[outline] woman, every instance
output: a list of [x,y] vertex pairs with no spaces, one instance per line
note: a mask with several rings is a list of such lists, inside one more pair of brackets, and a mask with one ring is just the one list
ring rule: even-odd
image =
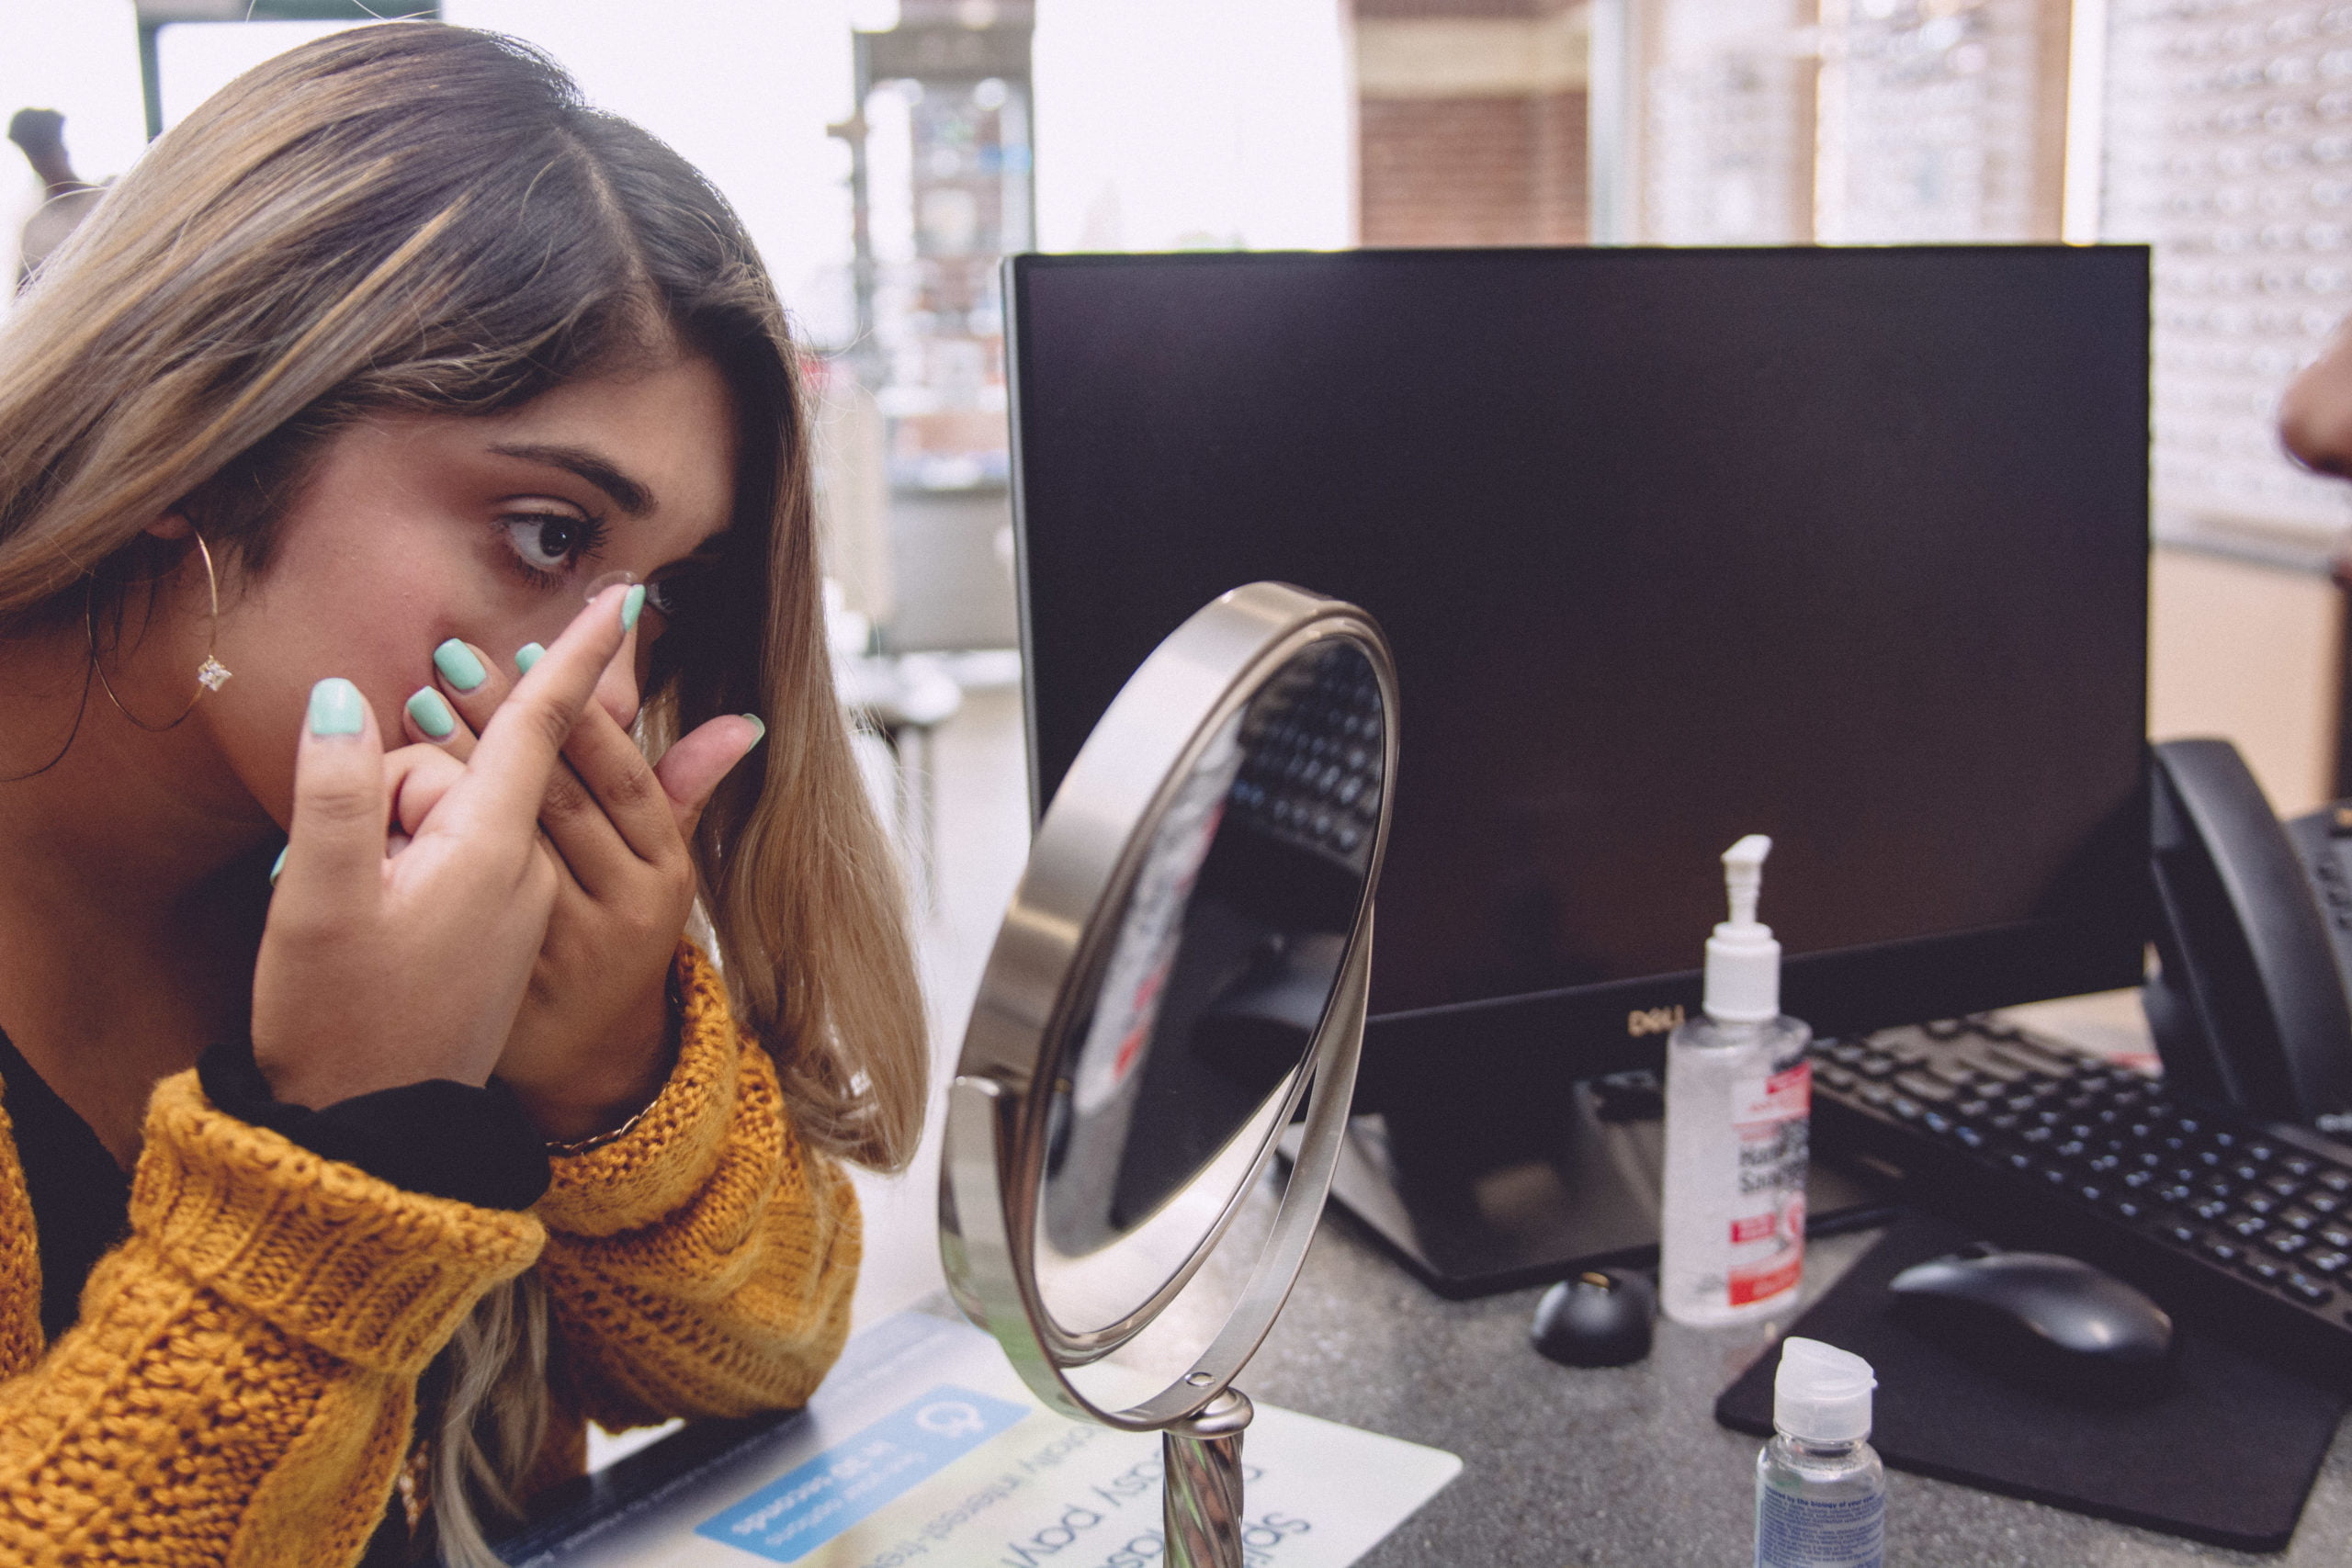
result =
[[[336,34],[249,72],[155,145],[36,281],[0,336],[0,1027],[8,1138],[0,1150],[0,1561],[341,1563],[427,1549],[485,1562],[477,1517],[582,1467],[585,1417],[616,1426],[800,1403],[839,1350],[858,1254],[855,1204],[834,1157],[894,1170],[910,1156],[924,1098],[921,1010],[895,879],[837,719],[821,636],[804,429],[781,310],[741,225],[693,170],[641,130],[583,108],[560,70],[520,45],[456,28],[407,23]],[[709,958],[684,935],[690,911],[706,919]]]

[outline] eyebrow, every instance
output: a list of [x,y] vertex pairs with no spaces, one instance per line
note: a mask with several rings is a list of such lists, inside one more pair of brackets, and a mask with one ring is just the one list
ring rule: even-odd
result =
[[622,512],[633,516],[644,515],[655,507],[651,491],[590,449],[560,444],[501,443],[489,447],[497,454],[561,468],[603,491]]

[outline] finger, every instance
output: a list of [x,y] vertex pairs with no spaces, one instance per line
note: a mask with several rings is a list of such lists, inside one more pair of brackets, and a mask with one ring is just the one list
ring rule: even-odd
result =
[[273,900],[273,910],[290,905],[310,909],[371,903],[379,891],[388,812],[381,740],[375,716],[356,685],[335,676],[317,682],[311,693],[299,745],[288,842]]
[[767,729],[763,722],[754,715],[745,714],[709,720],[672,746],[654,770],[669,803],[680,839],[690,840],[706,806],[720,781],[763,742]]
[[540,824],[577,882],[594,897],[608,897],[621,878],[644,864],[663,863],[682,851],[667,797],[650,766],[633,739],[598,702],[590,702],[564,747],[564,765],[554,770],[539,814]]
[[453,708],[461,725],[478,738],[512,689],[514,681],[478,646],[453,637],[438,645],[433,652],[436,686]]
[[408,744],[388,754],[383,761],[390,801],[387,818],[388,835],[413,837],[435,805],[463,777],[464,763],[447,750],[433,744]]
[[403,706],[402,724],[404,733],[411,741],[438,748],[461,762],[470,757],[477,739],[474,729],[434,686],[425,686],[412,694]]
[[619,650],[643,601],[642,587],[615,588],[599,594],[520,681],[482,729],[466,774],[444,799],[446,808],[425,826],[428,832],[445,822],[451,830],[472,829],[488,833],[530,834],[560,752],[604,672]]

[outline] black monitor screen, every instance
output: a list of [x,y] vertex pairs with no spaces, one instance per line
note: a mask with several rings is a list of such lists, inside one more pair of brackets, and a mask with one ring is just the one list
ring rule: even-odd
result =
[[1540,250],[1017,259],[1012,265],[1016,494],[1035,798],[1047,798],[1113,695],[1160,638],[1216,593],[1256,579],[1282,580],[1366,607],[1391,637],[1403,681],[1393,835],[1378,901],[1373,1008],[1385,1032],[1515,1033],[1525,1043],[1637,1041],[1695,995],[1702,942],[1724,908],[1719,853],[1746,832],[1773,836],[1761,909],[1789,953],[1788,1000],[1819,1027],[1861,1028],[2133,982],[2140,964],[2146,563],[2147,258],[2140,248],[1944,247],[1838,250]]

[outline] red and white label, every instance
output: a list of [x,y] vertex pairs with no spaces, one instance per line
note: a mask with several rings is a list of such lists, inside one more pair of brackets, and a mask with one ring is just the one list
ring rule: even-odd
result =
[[1811,1075],[1810,1063],[1802,1060],[1785,1070],[1735,1085],[1732,1110],[1738,1146],[1737,1171],[1739,1211],[1729,1225],[1733,1253],[1725,1278],[1729,1304],[1736,1307],[1769,1301],[1795,1288],[1801,1279],[1804,1233],[1804,1199]]

